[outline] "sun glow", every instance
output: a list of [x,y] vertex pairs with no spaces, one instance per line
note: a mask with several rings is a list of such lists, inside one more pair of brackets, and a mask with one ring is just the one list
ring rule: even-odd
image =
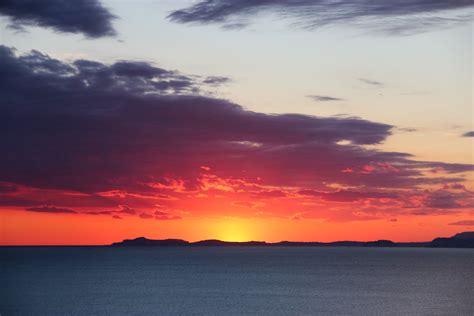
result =
[[226,218],[221,222],[217,223],[216,228],[216,233],[217,239],[225,241],[239,242],[246,241],[254,240],[256,238],[252,232],[253,231],[246,221],[240,219],[230,218]]

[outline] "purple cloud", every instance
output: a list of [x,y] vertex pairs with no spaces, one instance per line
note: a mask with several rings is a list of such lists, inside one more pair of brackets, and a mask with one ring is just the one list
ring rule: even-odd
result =
[[49,213],[64,213],[75,214],[79,213],[77,211],[65,208],[63,208],[51,206],[46,205],[46,206],[37,207],[33,207],[27,208],[24,210],[32,212]]
[[170,213],[164,211],[156,210],[153,214],[154,219],[159,220],[176,220],[183,219],[179,216],[170,214]]
[[333,192],[323,192],[311,190],[304,190],[297,192],[301,195],[312,196],[319,197],[326,201],[343,202],[352,202],[357,201],[363,199],[393,199],[398,197],[398,195],[394,193],[382,192],[370,192],[356,191],[340,190]]
[[0,14],[9,18],[11,22],[10,27],[14,29],[22,29],[26,26],[34,26],[50,28],[57,32],[66,33],[81,33],[87,37],[94,38],[109,36],[114,36],[116,33],[111,23],[116,17],[97,0],[76,0],[72,1],[52,0],[43,0],[39,1],[31,0],[3,0],[0,4]]
[[[9,48],[2,46],[0,52],[0,93],[4,101],[0,105],[0,151],[5,154],[0,156],[0,182],[28,188],[19,193],[6,189],[0,190],[0,204],[26,207],[47,204],[75,207],[89,206],[118,208],[117,214],[138,214],[144,208],[151,209],[160,201],[172,202],[174,195],[186,192],[196,192],[206,187],[205,172],[221,179],[237,179],[243,182],[258,179],[260,188],[241,188],[260,198],[275,198],[288,196],[284,188],[292,187],[299,191],[308,190],[329,201],[394,198],[400,190],[415,189],[420,185],[464,182],[462,174],[474,170],[474,165],[416,161],[409,154],[369,149],[366,145],[376,145],[385,141],[391,134],[393,126],[351,117],[320,117],[296,114],[268,114],[249,111],[227,100],[206,97],[199,93],[208,87],[201,79],[140,62],[120,61],[109,65],[84,59],[67,64],[36,51],[18,56]],[[326,183],[365,189],[331,192]],[[434,199],[426,205],[440,204]],[[160,214],[158,219],[167,219],[166,214]],[[81,192],[67,195],[61,191]]]
[[425,31],[437,27],[446,27],[450,25],[469,22],[469,10],[461,13],[457,11],[471,7],[473,1],[461,0],[450,1],[436,0],[417,0],[408,2],[403,0],[382,1],[356,0],[333,1],[329,0],[290,0],[286,1],[274,0],[255,1],[251,0],[201,0],[186,8],[174,11],[167,17],[172,21],[180,23],[219,24],[232,29],[247,26],[249,18],[264,13],[273,13],[290,20],[296,25],[309,29],[319,28],[324,26],[345,25],[363,27],[395,34],[408,34]]
[[474,226],[474,220],[460,220],[462,221],[453,222],[448,224],[448,225],[461,226]]

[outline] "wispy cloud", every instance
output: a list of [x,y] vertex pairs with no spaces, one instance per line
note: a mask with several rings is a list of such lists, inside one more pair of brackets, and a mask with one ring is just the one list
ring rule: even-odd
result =
[[45,205],[47,206],[34,207],[26,208],[25,210],[32,212],[49,213],[65,213],[74,214],[79,213],[76,211],[71,209],[65,208],[56,207],[52,206],[49,206]]
[[474,226],[474,220],[460,220],[462,221],[453,222],[448,224],[448,225],[459,226]]
[[168,16],[171,20],[180,23],[220,24],[225,28],[232,28],[237,25],[239,29],[250,23],[248,19],[262,13],[273,13],[290,20],[293,24],[308,29],[330,26],[344,25],[360,27],[392,34],[409,34],[427,31],[434,28],[445,28],[449,26],[469,22],[471,13],[467,8],[473,5],[472,1],[462,0],[447,1],[441,0],[416,0],[412,1],[396,0],[389,1],[349,0],[338,1],[326,0],[291,0],[287,1],[273,0],[258,1],[250,0],[201,0],[186,8],[174,11]]
[[307,97],[313,100],[313,101],[320,102],[341,101],[344,101],[344,99],[336,97],[321,95],[308,95]]
[[363,83],[368,84],[366,85],[377,86],[383,86],[384,84],[382,82],[378,81],[365,78],[359,78],[358,80]]
[[210,77],[206,77],[203,81],[204,84],[207,84],[215,86],[226,84],[232,81],[231,80],[231,79],[227,77],[219,76],[208,76]]

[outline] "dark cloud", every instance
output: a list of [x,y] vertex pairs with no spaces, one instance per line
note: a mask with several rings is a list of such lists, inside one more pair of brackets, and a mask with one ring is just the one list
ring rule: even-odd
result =
[[236,202],[232,202],[232,205],[241,207],[252,208],[256,206],[257,206],[257,204],[247,201],[234,201]]
[[117,212],[127,214],[133,214],[131,215],[137,214],[137,211],[134,209],[126,205],[119,205],[119,211]]
[[311,29],[327,26],[340,25],[358,26],[391,33],[402,34],[425,31],[437,27],[444,27],[469,21],[470,12],[460,12],[456,9],[464,9],[473,5],[471,0],[455,0],[451,1],[437,0],[417,0],[413,1],[397,0],[387,1],[353,0],[334,1],[330,0],[289,0],[285,1],[273,0],[256,1],[252,0],[201,0],[191,6],[171,13],[167,18],[179,23],[219,24],[227,28],[241,28],[248,24],[248,18],[261,13],[275,13],[280,16],[288,19],[298,26]]
[[[391,135],[392,126],[351,117],[319,117],[295,114],[266,114],[249,111],[227,100],[205,97],[198,93],[207,87],[201,79],[140,62],[121,61],[110,65],[88,60],[65,63],[36,51],[19,57],[8,47],[0,47],[0,153],[0,183],[10,183],[31,188],[22,193],[13,192],[8,188],[0,192],[0,204],[30,206],[48,204],[76,207],[83,201],[88,206],[117,208],[116,214],[128,214],[159,219],[173,219],[164,214],[143,213],[142,208],[152,209],[158,202],[169,203],[176,194],[209,190],[209,179],[202,175],[208,173],[220,179],[238,179],[243,182],[259,178],[260,188],[252,188],[251,194],[262,198],[285,197],[286,193],[278,188],[290,187],[318,191],[321,198],[332,201],[346,201],[375,198],[391,198],[394,193],[378,192],[384,190],[412,189],[423,184],[459,183],[464,180],[460,173],[474,170],[473,165],[418,161],[412,160],[410,154],[369,149],[366,145],[378,145]],[[344,187],[363,187],[363,190],[328,192],[325,183],[334,183]],[[58,190],[68,190],[82,194],[57,194]],[[426,176],[432,169],[438,172]]]
[[66,33],[79,33],[91,38],[95,38],[115,35],[116,33],[112,25],[112,21],[116,17],[97,0],[76,0],[72,1],[56,0],[2,0],[0,4],[0,14],[9,18],[11,22],[10,28],[19,29],[23,29],[24,26],[36,26],[50,28],[57,32]]
[[425,216],[432,215],[432,212],[422,211],[416,211],[409,213],[412,215],[421,216]]
[[308,95],[307,97],[313,100],[313,101],[320,102],[337,101],[344,101],[344,99],[336,97],[320,95]]
[[154,219],[159,220],[176,220],[183,219],[179,216],[170,214],[170,213],[164,211],[156,210],[153,214]]
[[51,213],[66,213],[75,214],[79,213],[77,211],[65,208],[61,208],[52,206],[43,206],[39,207],[33,207],[27,208],[24,210],[32,212]]
[[474,220],[460,220],[462,221],[453,222],[448,224],[448,225],[461,226],[474,226]]
[[114,215],[114,211],[85,211],[87,212],[82,212],[82,214],[93,215]]
[[[140,62],[120,61],[110,66],[112,73],[118,76],[124,77],[150,79],[157,77],[165,76],[171,74],[169,71],[159,68],[151,66],[149,63],[144,62]],[[84,69],[90,68],[94,68],[94,66],[99,66],[98,69],[101,66],[93,62],[87,61],[76,61],[76,66],[81,67],[82,65]]]
[[231,80],[231,79],[227,77],[217,76],[207,76],[203,81],[204,84],[213,85],[213,86],[217,86],[229,83]]
[[443,189],[447,190],[451,189],[452,190],[461,190],[467,192],[472,193],[471,191],[467,190],[467,188],[463,185],[459,183],[454,183],[448,184],[448,183],[443,185]]
[[379,81],[372,80],[364,78],[359,78],[358,80],[368,85],[375,86],[383,86],[383,83]]
[[385,199],[389,198],[391,199],[399,197],[397,194],[384,192],[360,192],[356,191],[340,190],[333,192],[323,192],[312,190],[303,190],[298,192],[300,195],[313,196],[319,197],[326,201],[343,202],[352,202],[357,201],[363,199]]
[[17,190],[8,192],[0,192],[0,206],[20,206],[27,207],[39,205],[60,205],[63,207],[73,208],[86,207],[104,207],[108,208],[117,206],[118,202],[111,198],[107,197],[107,198],[94,193],[70,192],[68,191],[43,189],[20,186],[16,186]]
[[425,198],[424,202],[424,206],[431,208],[444,209],[450,209],[461,208],[463,207],[458,201],[459,194],[456,194],[446,190],[438,190],[431,193]]
[[267,191],[261,191],[256,193],[254,197],[266,199],[269,198],[280,198],[288,196],[286,195],[288,194],[280,190],[271,190]]
[[19,187],[14,184],[5,182],[0,182],[0,194],[4,193],[8,193],[17,192]]
[[465,133],[461,136],[464,137],[474,137],[474,131],[470,131]]
[[174,220],[181,219],[181,216],[174,215],[164,211],[154,211],[151,215],[147,212],[138,212],[132,209],[127,206],[121,205],[118,206],[118,209],[112,210],[99,211],[95,210],[94,211],[90,211],[86,209],[82,209],[75,210],[63,207],[59,207],[50,205],[43,205],[45,206],[33,207],[25,208],[26,211],[43,213],[64,214],[90,215],[97,216],[109,216],[115,219],[122,219],[121,215],[135,215],[143,219],[170,220]]
[[409,133],[413,132],[417,132],[419,130],[415,128],[398,128],[399,131],[405,132],[409,132]]

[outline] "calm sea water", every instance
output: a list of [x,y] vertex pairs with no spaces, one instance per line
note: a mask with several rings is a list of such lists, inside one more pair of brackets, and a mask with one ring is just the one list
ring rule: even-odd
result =
[[1,271],[0,276],[0,312],[2,316],[15,315],[277,315],[474,315],[474,250],[455,249],[318,248],[254,248],[250,247],[228,248],[130,248],[82,247],[26,247],[22,248],[0,248]]

